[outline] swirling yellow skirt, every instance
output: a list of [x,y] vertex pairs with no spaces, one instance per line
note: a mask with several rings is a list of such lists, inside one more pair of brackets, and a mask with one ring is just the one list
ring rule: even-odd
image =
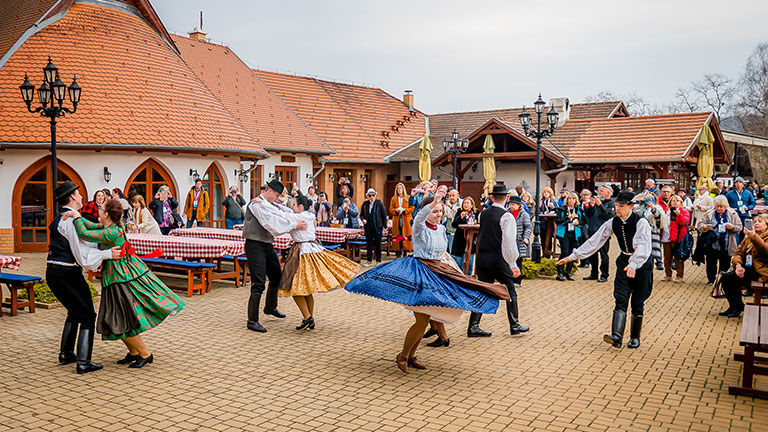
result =
[[327,292],[342,287],[357,275],[360,265],[334,252],[323,250],[325,251],[300,254],[298,264],[289,289],[281,289],[278,293],[280,297],[299,296],[306,296],[318,292]]

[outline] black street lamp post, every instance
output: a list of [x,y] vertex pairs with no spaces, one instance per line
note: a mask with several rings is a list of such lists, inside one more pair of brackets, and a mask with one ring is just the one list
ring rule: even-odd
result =
[[542,139],[552,135],[558,123],[558,115],[553,106],[546,115],[549,128],[542,130],[542,115],[546,104],[540,93],[537,100],[534,104],[537,115],[537,125],[535,129],[531,129],[531,116],[524,107],[519,119],[526,135],[537,140],[536,171],[536,184],[535,199],[536,203],[534,213],[534,239],[532,245],[532,260],[538,264],[541,260],[542,248],[540,240],[540,220],[539,216],[540,208],[538,201],[540,197],[541,146]]
[[[34,98],[35,88],[29,81],[26,73],[24,83],[19,87],[23,99],[29,112],[38,113],[42,116],[50,118],[52,169],[52,183],[54,191],[58,182],[58,177],[56,144],[56,119],[68,113],[75,113],[81,96],[81,87],[77,84],[76,77],[68,88],[61,79],[58,70],[53,64],[49,56],[47,65],[43,68],[44,78],[42,85],[37,89],[38,97],[41,106],[32,109],[31,105]],[[73,107],[71,110],[63,105],[65,97],[66,89]],[[57,203],[54,195],[54,209]],[[106,178],[106,167],[105,169],[105,180]]]
[[459,138],[459,133],[455,128],[450,139],[444,138],[442,143],[444,150],[452,155],[452,174],[453,188],[458,190],[458,182],[456,170],[457,168],[457,155],[466,152],[470,141],[466,138],[462,139]]

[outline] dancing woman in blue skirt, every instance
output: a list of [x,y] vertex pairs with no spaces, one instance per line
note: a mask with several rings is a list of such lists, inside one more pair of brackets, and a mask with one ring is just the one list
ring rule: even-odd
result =
[[433,198],[428,196],[422,203],[422,207],[414,219],[412,236],[414,252],[413,257],[404,257],[376,267],[356,277],[345,286],[346,291],[370,296],[400,304],[413,312],[416,321],[407,332],[402,351],[396,356],[397,368],[407,373],[409,366],[418,369],[426,369],[414,355],[430,319],[439,323],[451,323],[456,321],[464,310],[483,313],[496,313],[500,299],[509,300],[509,293],[500,285],[480,282],[462,273],[447,252],[447,239],[444,226],[440,223],[443,213],[442,200],[446,193],[445,187],[440,187]]

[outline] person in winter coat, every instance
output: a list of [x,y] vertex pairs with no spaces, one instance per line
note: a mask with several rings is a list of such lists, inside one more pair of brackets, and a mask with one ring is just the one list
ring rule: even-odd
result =
[[714,283],[719,268],[720,272],[726,271],[730,266],[731,257],[735,255],[738,245],[738,233],[742,231],[741,221],[735,210],[729,207],[727,199],[721,195],[714,198],[714,207],[696,221],[696,230],[700,233],[698,242],[707,242],[702,245],[705,249],[706,272],[709,286]]
[[673,250],[677,248],[687,233],[687,227],[690,220],[690,213],[683,208],[683,199],[678,195],[672,195],[669,200],[669,208],[668,213],[670,222],[669,227],[669,234],[668,241],[662,241],[665,273],[664,281],[672,281],[672,262],[674,259],[676,274],[675,283],[683,282],[685,261],[674,257]]
[[693,214],[694,222],[697,227],[698,221],[708,212],[714,208],[714,204],[713,199],[709,192],[708,187],[703,184],[698,187],[696,196],[693,202]]
[[[532,225],[530,215],[523,208],[523,200],[517,196],[509,197],[510,211],[514,215],[517,226],[517,246],[519,254],[517,260],[517,267],[522,269],[522,258],[530,258],[531,254],[530,245],[530,240],[532,233]],[[514,283],[521,286],[522,280],[522,274],[513,279]]]
[[[598,195],[594,197],[590,198],[588,205],[584,206],[583,212],[587,220],[587,224],[588,234],[590,237],[598,231],[603,224],[615,216],[615,205],[611,198],[613,189],[603,184],[598,190]],[[606,242],[598,251],[589,258],[590,262],[591,272],[590,276],[582,278],[585,280],[596,280],[601,283],[607,281],[609,276],[609,259],[608,255],[610,242]]]
[[202,181],[199,177],[195,182],[194,186],[190,190],[186,199],[184,211],[187,217],[187,229],[194,225],[199,226],[206,220],[210,206],[210,199],[207,191],[202,188]]
[[383,203],[380,200],[376,199],[377,193],[373,188],[369,188],[366,193],[366,201],[363,202],[360,213],[360,217],[364,225],[367,248],[367,265],[371,265],[374,258],[377,264],[381,264],[381,251],[382,233],[383,229],[387,227],[387,218]]
[[652,258],[655,263],[656,270],[663,270],[663,262],[661,250],[662,247],[661,238],[660,239],[662,229],[668,229],[669,225],[669,220],[661,206],[657,204],[655,195],[651,194],[647,194],[639,197],[637,195],[634,200],[639,200],[640,203],[635,211],[649,221],[651,226],[652,248]]
[[314,209],[315,219],[318,227],[330,227],[332,217],[331,208],[331,204],[328,200],[327,194],[324,192],[320,192],[314,205]]
[[360,228],[358,219],[359,211],[358,207],[347,197],[338,208],[336,215],[336,218],[340,224],[344,225],[345,228],[354,228],[358,229]]
[[171,194],[170,188],[164,184],[159,189],[154,198],[147,207],[151,210],[153,216],[157,222],[163,235],[167,235],[171,230],[176,228],[176,222],[172,214],[178,210],[178,202]]
[[[578,195],[574,192],[570,192],[565,199],[565,204],[558,209],[555,221],[557,225],[556,236],[560,243],[561,254],[560,259],[567,257],[572,253],[573,249],[578,246],[578,242],[582,235],[583,216],[578,204]],[[562,281],[566,280],[573,281],[574,279],[572,275],[573,262],[568,262],[564,269],[562,265],[557,267],[557,280]]]
[[229,195],[221,204],[225,209],[225,229],[232,229],[236,225],[243,224],[244,216],[243,208],[246,204],[245,200],[239,192],[237,185],[232,185],[229,190]]
[[410,239],[412,235],[412,229],[411,225],[413,208],[409,203],[409,198],[406,192],[405,184],[399,182],[395,188],[395,195],[390,199],[389,212],[392,217],[392,248],[395,252],[398,258],[407,250],[412,250],[412,243]]
[[722,280],[722,285],[729,303],[729,308],[718,315],[738,318],[744,308],[744,304],[741,298],[741,288],[747,288],[747,294],[752,291],[750,287],[752,281],[768,282],[768,216],[761,214],[754,217],[754,231],[744,228],[745,239],[739,246],[731,261],[735,269],[734,273],[726,272]]
[[[728,192],[725,195],[728,200],[730,207],[736,210],[742,222],[742,224],[748,226],[745,222],[747,219],[751,219],[751,211],[756,205],[754,196],[750,191],[744,188],[744,184],[745,180],[741,177],[736,177],[734,184],[734,188]],[[739,234],[739,239],[743,240],[743,235]]]
[[[455,229],[454,237],[451,247],[451,255],[457,263],[460,268],[464,267],[466,244],[466,232],[458,225],[472,224],[476,224],[479,213],[474,201],[473,197],[466,197],[462,202],[461,210],[455,216],[451,224]],[[470,254],[469,273],[471,274],[474,261],[474,254]]]

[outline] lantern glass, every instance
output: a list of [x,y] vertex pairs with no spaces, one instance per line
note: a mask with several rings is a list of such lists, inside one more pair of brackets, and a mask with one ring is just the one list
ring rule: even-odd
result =
[[448,151],[449,145],[449,140],[446,138],[444,138],[442,142],[442,143],[444,150],[444,151]]
[[537,100],[534,104],[536,113],[541,114],[543,111],[544,107],[546,104],[544,100],[542,98],[540,93],[539,96]]
[[109,171],[108,168],[109,167],[104,167],[103,170],[103,175],[105,182],[109,183],[111,179],[112,175]]
[[521,124],[526,131],[530,126],[531,118],[531,116],[530,115],[524,107],[523,110],[519,116],[519,119]]
[[552,105],[552,107],[547,114],[547,117],[550,128],[553,129],[557,126],[559,115]]
[[459,134],[458,130],[454,129],[453,134],[452,132],[452,137],[454,141],[459,139]]
[[28,80],[28,78],[25,74],[25,80],[23,84],[19,87],[22,95],[23,101],[27,104],[31,104],[34,97],[34,87]]
[[48,64],[43,68],[45,80],[50,83],[53,83],[55,78],[57,74],[57,69],[53,64],[51,59],[49,56],[48,60]]
[[52,83],[52,87],[55,99],[60,103],[64,100],[66,91],[66,86],[64,82],[60,78],[58,74],[57,74],[54,82]]
[[470,139],[466,138],[462,140],[462,144],[463,150],[466,150],[468,148],[469,142],[469,140]]
[[81,88],[78,84],[75,76],[72,83],[68,89],[70,101],[71,101],[73,105],[77,105],[79,103],[81,94]]
[[38,94],[39,102],[44,106],[48,104],[50,100],[50,89],[46,83],[44,82],[38,89]]

